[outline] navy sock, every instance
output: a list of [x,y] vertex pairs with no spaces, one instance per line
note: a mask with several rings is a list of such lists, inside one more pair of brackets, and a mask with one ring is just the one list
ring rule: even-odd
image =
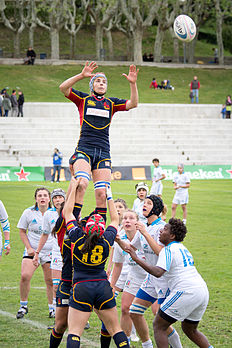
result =
[[128,340],[124,332],[125,331],[123,331],[116,333],[113,337],[113,338],[117,347],[121,348],[121,347],[125,348],[129,348],[130,347],[129,344]]
[[76,335],[72,334],[69,334],[67,338],[67,346],[65,347],[70,348],[79,348],[80,346],[80,337]]
[[54,328],[53,329],[50,336],[50,344],[49,348],[57,348],[59,346],[63,336],[63,334],[57,333]]
[[102,323],[101,334],[100,338],[101,348],[109,348],[110,346],[111,341],[111,337],[107,330],[106,329],[103,322]]

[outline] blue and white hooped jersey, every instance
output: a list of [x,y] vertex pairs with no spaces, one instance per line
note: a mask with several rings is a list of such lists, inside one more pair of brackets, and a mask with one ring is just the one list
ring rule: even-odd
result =
[[[51,234],[52,231],[54,227],[59,216],[55,208],[54,207],[46,211],[44,215],[42,229],[44,234]],[[53,240],[53,245],[52,250],[56,252],[60,253],[60,248],[57,241],[57,238],[51,236]]]
[[158,260],[156,267],[157,266],[165,270],[164,277],[168,280],[168,285],[171,291],[192,291],[193,288],[197,288],[206,285],[200,274],[199,274],[194,265],[194,261],[192,255],[188,250],[182,243],[174,241],[161,250]]
[[[20,228],[28,231],[27,235],[29,241],[32,248],[36,250],[37,247],[40,239],[40,237],[43,232],[42,225],[43,227],[43,220],[44,216],[39,210],[39,209],[32,206],[32,207],[25,209],[17,225],[17,228]],[[48,239],[41,251],[52,251],[52,242],[53,238],[50,234],[48,238]]]
[[[0,222],[3,232],[3,233],[8,232],[10,232],[10,224],[8,220],[8,215],[4,206],[4,205],[0,199]],[[0,254],[1,256],[2,244],[2,238],[1,229],[0,231]]]
[[[136,235],[131,243],[136,249],[143,250],[146,260],[147,263],[154,266],[157,263],[158,257],[155,253],[151,248],[145,237],[139,232],[137,232]],[[163,246],[159,239],[160,234],[160,230],[163,228],[166,223],[160,218],[158,218],[150,225],[146,227],[147,231],[150,235],[158,244]]]
[[147,220],[145,216],[143,215],[143,211],[144,201],[142,201],[138,198],[137,197],[134,201],[132,210],[134,210],[137,214],[139,218],[139,222],[140,221],[145,225],[147,224]]

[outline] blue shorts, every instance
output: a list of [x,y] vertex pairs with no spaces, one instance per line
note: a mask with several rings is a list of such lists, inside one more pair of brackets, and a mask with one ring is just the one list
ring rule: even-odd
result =
[[65,282],[61,280],[58,287],[56,294],[56,306],[59,307],[68,307],[69,305],[69,300],[72,287],[72,282]]
[[116,303],[112,289],[108,280],[98,280],[96,281],[85,281],[79,282],[74,285],[72,290],[69,305],[71,307],[84,312],[91,312],[94,306],[98,310],[103,310],[112,308],[116,306]]
[[84,146],[76,148],[75,152],[71,157],[69,160],[69,164],[74,164],[77,160],[82,159],[83,159],[87,162],[88,162],[91,167],[91,170],[100,169],[110,169],[111,171],[111,160],[110,153],[106,151],[107,152],[100,150],[102,149],[83,147]]

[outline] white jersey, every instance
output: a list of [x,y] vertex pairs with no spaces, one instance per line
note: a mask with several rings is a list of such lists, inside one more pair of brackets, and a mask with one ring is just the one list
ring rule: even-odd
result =
[[[43,224],[43,216],[39,209],[33,206],[29,208],[25,209],[18,223],[17,227],[21,229],[27,230],[28,232],[27,236],[31,246],[34,250],[36,250],[38,246],[41,235],[43,232],[42,226]],[[48,238],[48,239],[43,248],[42,247],[42,251],[52,251],[52,244],[53,238],[50,234]]]
[[[130,274],[130,278],[135,278],[144,279],[147,273],[144,269],[135,262],[128,253],[127,253],[116,243],[114,250],[113,261],[113,262],[126,264],[129,265],[127,274]],[[137,249],[136,253],[139,258],[145,260],[145,257],[143,252]],[[129,243],[129,241],[126,234],[124,230],[124,238],[120,238],[125,241],[127,240]]]
[[[150,194],[160,195],[162,194],[163,186],[162,181],[158,179],[160,179],[163,175],[163,171],[161,167],[159,165],[158,167],[154,167],[152,182],[152,186],[150,192]],[[159,180],[159,181],[156,182],[156,180]]]
[[181,243],[174,241],[160,251],[157,266],[165,270],[164,277],[168,280],[168,285],[171,291],[177,291],[192,292],[192,289],[201,287],[205,287],[206,285],[200,274],[197,271],[194,265],[194,261],[192,255],[185,246]]
[[[179,186],[186,185],[188,183],[190,183],[190,179],[188,174],[186,173],[184,173],[180,174],[179,172],[175,174],[173,178],[173,183],[176,183],[177,186],[181,185]],[[176,193],[180,194],[188,192],[188,188],[178,188],[176,191]]]
[[[45,234],[51,234],[52,231],[59,216],[55,208],[54,208],[47,210],[44,215],[42,227],[42,232]],[[56,239],[53,235],[52,237],[53,241],[53,245],[52,250],[60,253],[60,248],[58,244],[57,237]]]
[[[10,225],[8,219],[8,215],[4,206],[4,205],[0,199],[0,221],[3,232],[10,232]],[[1,256],[2,244],[2,238],[1,229],[0,231],[0,254]]]
[[[138,231],[133,239],[130,244],[136,248],[136,249],[143,250],[146,260],[147,263],[154,266],[157,263],[158,257],[152,249],[144,236]],[[158,244],[163,246],[159,239],[160,234],[160,230],[163,228],[166,223],[160,218],[158,218],[150,225],[146,227],[147,231],[150,235]]]
[[137,214],[139,218],[139,222],[140,221],[146,225],[147,224],[147,220],[145,216],[143,214],[143,209],[144,201],[142,201],[138,198],[137,197],[134,201],[132,210],[134,210]]

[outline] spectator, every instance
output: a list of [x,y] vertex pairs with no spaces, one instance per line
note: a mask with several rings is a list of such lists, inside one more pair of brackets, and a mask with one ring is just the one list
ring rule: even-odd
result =
[[17,117],[19,117],[21,115],[22,118],[23,116],[23,108],[24,100],[24,96],[22,91],[19,91],[18,94],[19,95],[18,100],[18,113]]
[[10,97],[6,92],[3,99],[2,107],[3,105],[4,112],[4,116],[7,117],[8,117],[8,113],[10,109],[11,111],[11,101]]
[[216,48],[211,49],[214,51],[214,63],[217,64],[219,63],[218,56],[218,49]]
[[152,88],[156,89],[158,88],[158,82],[157,84],[156,79],[157,78],[153,77],[152,81],[149,87],[150,88],[154,87]]
[[36,59],[36,54],[32,47],[29,47],[27,53],[28,63],[26,64],[30,65],[34,65],[35,57]]
[[60,173],[62,161],[62,157],[63,157],[61,152],[56,148],[54,150],[53,156],[52,154],[53,160],[53,173],[51,182],[54,182],[55,180],[55,176],[57,171],[57,182],[59,182],[60,178]]
[[199,95],[200,83],[197,78],[197,76],[194,76],[194,77],[190,84],[190,91],[194,92],[193,93],[193,97],[191,99],[191,103],[194,103],[194,96],[196,99],[196,103],[200,102],[199,101]]
[[148,56],[148,60],[149,62],[153,62],[154,58],[153,54],[151,52]]
[[1,92],[0,97],[0,116],[4,116],[4,111],[2,103],[3,103],[3,98],[4,98]]
[[226,103],[225,101],[226,107],[226,119],[230,119],[231,118],[231,114],[232,104],[231,97],[229,94],[226,98]]
[[11,117],[16,117],[18,114],[18,103],[16,94],[16,90],[12,90],[12,94],[10,98],[12,107]]
[[226,106],[224,103],[222,106],[221,112],[223,120],[224,119],[226,118]]
[[148,61],[148,58],[147,53],[144,53],[143,57],[143,61]]

